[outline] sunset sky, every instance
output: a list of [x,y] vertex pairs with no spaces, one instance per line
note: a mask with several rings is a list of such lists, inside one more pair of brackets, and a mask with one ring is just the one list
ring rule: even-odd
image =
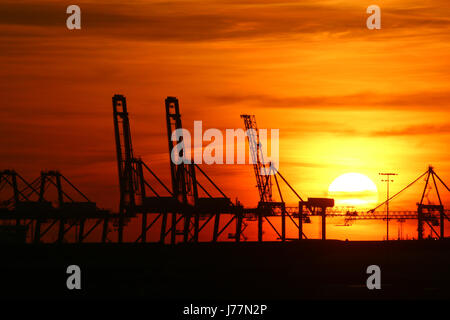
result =
[[[203,120],[203,128],[243,128],[241,113],[255,114],[260,128],[276,128],[280,130],[280,171],[303,197],[326,197],[329,184],[341,174],[351,172],[367,175],[378,186],[380,202],[387,196],[378,172],[398,172],[390,189],[395,192],[416,178],[432,164],[443,181],[450,182],[450,150],[448,146],[450,131],[450,4],[449,0],[319,1],[250,0],[196,1],[33,1],[3,0],[0,4],[0,91],[3,101],[0,111],[0,168],[13,168],[31,181],[44,169],[59,169],[101,207],[118,209],[118,187],[113,135],[111,97],[117,93],[126,95],[130,113],[135,154],[140,156],[169,184],[169,158],[167,150],[164,102],[166,95],[179,97],[184,126],[191,130],[194,120]],[[247,206],[254,206],[259,200],[252,168],[247,165],[203,166],[231,198],[237,198]],[[393,208],[413,209],[420,198],[422,184],[391,204]],[[81,30],[66,29],[66,6],[78,4],[82,11]],[[366,25],[366,7],[377,3],[381,8],[381,30],[367,30]],[[372,224],[356,222],[355,239],[368,234],[381,238]],[[286,190],[286,201],[295,204],[296,198]],[[343,231],[336,231],[336,236],[344,238]]]

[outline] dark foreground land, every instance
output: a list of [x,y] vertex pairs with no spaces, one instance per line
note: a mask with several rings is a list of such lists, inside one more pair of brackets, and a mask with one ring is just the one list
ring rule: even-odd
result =
[[[177,299],[189,300],[202,299],[222,300],[257,299],[281,300],[314,299],[450,299],[450,240],[432,241],[353,242],[307,240],[299,242],[277,243],[222,243],[180,244],[175,246],[151,244],[83,244],[0,245],[1,258],[0,269],[0,298],[126,298]],[[66,267],[73,264],[80,265],[82,274],[82,290],[76,292],[66,289]],[[381,267],[382,290],[367,290],[366,285],[366,267],[373,264]]]

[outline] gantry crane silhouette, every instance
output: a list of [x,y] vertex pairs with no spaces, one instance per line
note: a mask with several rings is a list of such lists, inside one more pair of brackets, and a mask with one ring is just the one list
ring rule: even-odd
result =
[[[308,215],[304,214],[304,210],[311,215],[318,215],[322,217],[322,239],[326,239],[326,209],[334,206],[334,200],[325,198],[308,198],[308,201],[304,201],[298,193],[279,171],[273,167],[272,163],[265,158],[264,149],[261,143],[255,115],[242,114],[241,117],[243,119],[249,146],[249,152],[251,156],[255,176],[260,198],[256,212],[258,221],[258,241],[263,241],[263,220],[267,221],[270,226],[276,233],[281,241],[286,241],[286,217],[288,217],[298,231],[298,239],[308,238],[303,231],[303,222],[310,222]],[[287,209],[277,176],[283,181],[299,200],[299,207],[298,212]],[[281,216],[281,231],[280,233],[268,217]],[[274,178],[280,201],[273,201],[272,188],[272,177]],[[293,220],[297,215],[298,221]]]
[[[142,216],[142,231],[140,236],[136,241],[146,242],[146,236],[150,228],[155,227],[157,220],[161,218],[160,229],[160,242],[164,244],[166,236],[170,233],[170,242],[173,244],[177,242],[177,236],[182,236],[182,242],[198,242],[199,234],[214,218],[212,237],[211,241],[215,242],[228,226],[234,221],[236,222],[235,240],[240,242],[242,225],[242,206],[233,203],[209,176],[196,164],[190,159],[186,159],[183,153],[178,155],[183,161],[176,163],[170,158],[178,141],[172,140],[172,133],[178,129],[182,129],[181,117],[178,99],[174,97],[167,97],[165,104],[167,132],[172,189],[170,190],[154,172],[139,158],[135,158],[133,154],[129,117],[127,108],[126,99],[123,95],[114,95],[113,100],[113,109],[120,194],[120,221],[138,215]],[[161,196],[146,179],[144,174],[147,170],[169,195]],[[221,218],[225,214],[232,215],[222,228],[220,228]],[[119,242],[123,242],[123,222],[119,222]],[[209,185],[210,190],[199,181],[197,173],[204,177]],[[212,196],[211,188],[221,195],[217,197]],[[147,215],[153,216],[151,223],[147,225]],[[152,197],[147,196],[146,187],[153,193]],[[180,136],[178,143],[183,143],[183,136]],[[169,214],[171,217],[169,224],[168,220]],[[199,220],[205,220],[201,225]],[[165,228],[170,224],[168,230]]]
[[[433,167],[434,166],[429,166],[427,170],[417,178],[385,201],[381,203],[374,208],[368,211],[368,213],[373,214],[376,210],[397,197],[406,190],[415,184],[421,179],[425,177],[425,183],[420,200],[417,204],[417,214],[415,215],[418,225],[417,224],[418,238],[419,240],[423,239],[424,229],[425,223],[430,229],[430,231],[440,239],[445,239],[445,220],[449,220],[448,210],[445,210],[438,187],[438,181],[448,191],[450,192],[450,190],[443,180],[437,175]],[[432,204],[428,199],[428,203],[424,203],[425,199],[426,201],[434,187],[439,204]],[[435,226],[440,226],[439,234],[433,227]],[[408,217],[404,217],[401,219],[408,219]]]
[[[274,169],[263,152],[255,116],[242,114],[259,197],[258,205],[254,208],[243,207],[237,200],[235,204],[208,174],[181,151],[177,156],[184,161],[174,162],[171,157],[178,143],[183,143],[183,136],[173,139],[174,130],[183,129],[178,98],[168,96],[165,100],[166,125],[169,156],[171,188],[167,186],[143,159],[134,155],[129,115],[126,98],[122,95],[114,95],[112,99],[114,132],[119,185],[119,209],[117,213],[101,209],[67,178],[57,170],[44,171],[30,183],[14,170],[10,169],[0,171],[0,241],[39,242],[91,242],[120,243],[125,241],[124,236],[130,221],[139,221],[142,227],[134,242],[158,242],[162,244],[207,241],[240,241],[249,239],[243,232],[253,221],[257,221],[257,241],[272,241],[263,237],[264,232],[263,221],[267,223],[281,241],[306,239],[302,224],[311,222],[311,217],[321,216],[321,238],[326,240],[326,218],[344,218],[347,225],[356,220],[417,219],[418,240],[423,240],[425,231],[429,230],[431,237],[445,239],[445,221],[449,219],[449,210],[445,209],[438,186],[443,186],[446,191],[450,191],[448,187],[431,166],[419,177],[384,202],[367,212],[347,211],[334,207],[334,200],[326,198],[309,198],[305,201],[280,172]],[[383,211],[376,211],[424,177],[425,185],[416,211],[389,211],[389,218]],[[282,181],[291,190],[298,200],[298,206],[288,207],[280,186]],[[299,232],[296,238],[286,238],[287,223]],[[430,196],[434,189],[439,203],[431,203]],[[112,237],[113,232],[117,232],[117,237]],[[273,194],[274,186],[278,192]],[[228,237],[223,237],[227,230]]]
[[[6,241],[25,241],[28,237],[30,242],[39,243],[43,241],[48,241],[61,243],[66,242],[83,242],[103,223],[101,238],[95,241],[107,242],[108,231],[108,220],[117,218],[117,215],[97,207],[96,203],[91,201],[68,179],[58,171],[53,170],[47,171],[42,171],[39,177],[29,183],[19,174],[14,170],[2,170],[0,174],[0,191],[8,198],[1,202],[0,217],[1,226],[6,228],[6,232],[1,234],[6,237]],[[66,237],[70,231],[75,234],[70,238]],[[11,220],[15,222],[15,229],[10,226]]]
[[[281,240],[285,242],[286,215],[293,222],[299,233],[298,239],[307,238],[303,231],[303,222],[311,222],[310,217],[315,216],[321,216],[321,238],[326,240],[326,218],[344,218],[347,227],[354,220],[386,220],[388,226],[390,219],[404,220],[409,219],[417,220],[418,240],[423,239],[425,225],[429,227],[431,233],[440,239],[445,239],[445,220],[449,220],[448,214],[450,210],[445,210],[439,191],[437,181],[441,183],[447,191],[450,191],[446,184],[436,173],[433,167],[429,166],[427,171],[394,195],[367,212],[349,211],[342,212],[342,208],[334,208],[334,200],[326,198],[309,198],[305,202],[278,170],[273,170],[270,162],[265,161],[255,117],[254,115],[244,114],[240,116],[244,121],[246,132],[260,199],[256,212],[258,221],[258,241],[262,241],[263,228],[262,223],[264,218],[275,231]],[[425,176],[425,184],[420,201],[417,205],[417,211],[391,211],[389,216],[376,210],[388,203]],[[277,177],[281,178],[299,199],[299,208],[286,207]],[[439,204],[424,203],[433,188],[431,182],[432,180]],[[269,220],[269,216],[281,216],[281,233],[277,231],[273,223]],[[273,201],[272,188],[272,176],[276,183],[280,200],[279,202]],[[438,233],[434,228],[435,226],[441,226]],[[294,220],[295,216],[299,217],[297,224]]]

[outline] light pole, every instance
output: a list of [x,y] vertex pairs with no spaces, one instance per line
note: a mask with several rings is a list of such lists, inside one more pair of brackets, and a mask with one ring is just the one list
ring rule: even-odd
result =
[[387,226],[386,224],[387,230],[386,240],[389,240],[389,183],[395,181],[390,178],[392,176],[399,175],[396,173],[379,173],[379,175],[384,176],[386,176],[386,179],[383,179],[380,181],[388,183],[387,184],[387,191],[386,210],[386,218]]

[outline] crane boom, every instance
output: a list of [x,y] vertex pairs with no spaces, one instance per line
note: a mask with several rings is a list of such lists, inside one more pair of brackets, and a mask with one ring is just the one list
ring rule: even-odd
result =
[[266,164],[264,160],[261,143],[259,137],[259,133],[256,122],[255,115],[250,115],[244,114],[240,116],[244,121],[247,136],[249,145],[249,150],[252,161],[257,184],[258,189],[260,197],[260,202],[266,203],[267,202],[272,202],[272,182],[270,172],[270,164]]

